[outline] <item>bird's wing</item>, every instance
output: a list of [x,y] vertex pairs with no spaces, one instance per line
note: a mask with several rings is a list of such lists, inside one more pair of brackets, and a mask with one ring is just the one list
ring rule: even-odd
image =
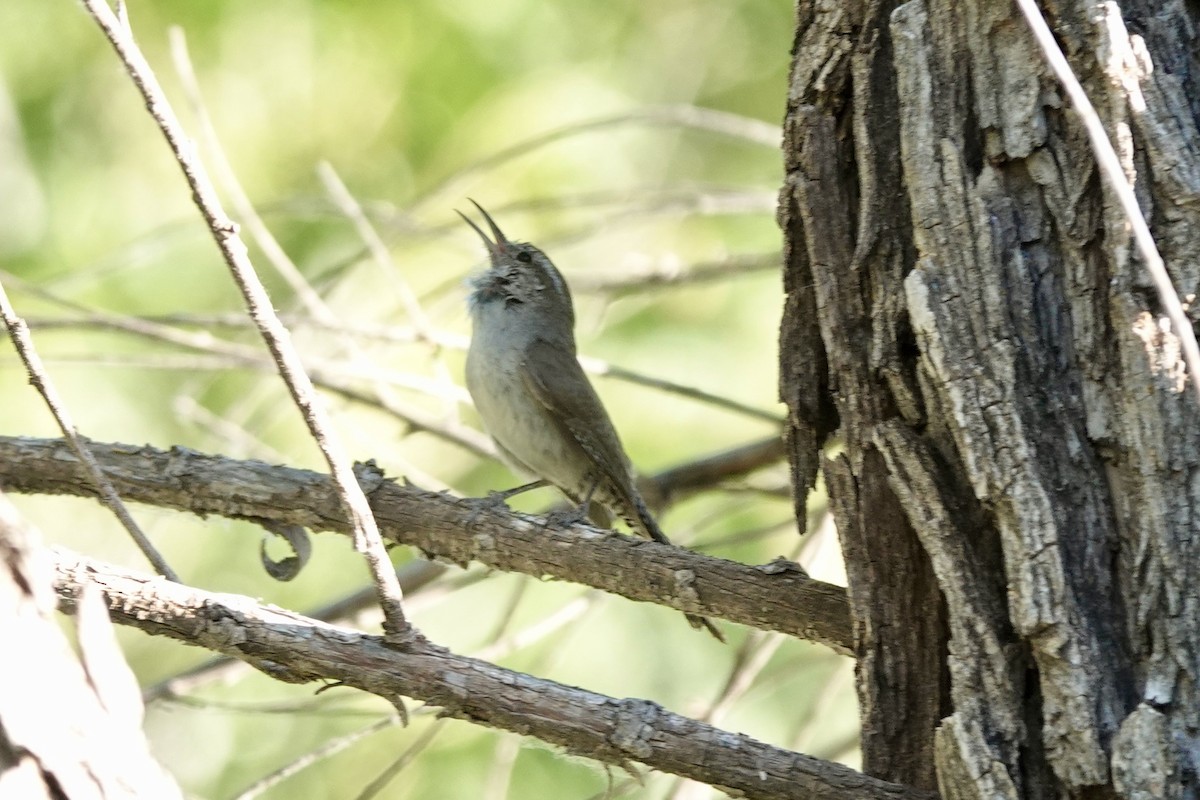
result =
[[632,479],[627,460],[618,436],[604,407],[573,353],[569,349],[544,340],[537,340],[529,348],[522,364],[522,377],[531,394],[545,407],[563,435],[576,443],[594,465],[595,477],[618,492],[627,503],[626,509],[634,509],[634,499],[631,495]]

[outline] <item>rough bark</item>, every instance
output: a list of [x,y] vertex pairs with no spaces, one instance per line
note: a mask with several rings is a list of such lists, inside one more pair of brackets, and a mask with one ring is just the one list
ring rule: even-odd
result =
[[[808,390],[828,390],[845,450],[824,468],[849,565],[864,724],[864,769],[882,777],[928,787],[933,764],[943,797],[1185,797],[1200,793],[1197,678],[1200,632],[1196,498],[1200,429],[1177,347],[1133,252],[1124,217],[1103,189],[1083,126],[1064,102],[1015,4],[916,0],[907,2],[801,4],[785,138],[787,181],[781,203],[789,297],[781,334],[782,395],[791,408],[789,442],[813,445],[792,455],[794,486],[805,488],[831,428],[812,397],[797,405],[797,363],[809,364]],[[1200,9],[1193,3],[1057,3],[1046,3],[1048,18],[1121,153],[1177,288],[1192,294],[1200,268],[1200,47]],[[944,621],[948,642],[931,620],[918,630],[894,630],[922,612]],[[929,718],[940,697],[944,703],[940,725]],[[897,759],[898,738],[910,751]]]
[[[822,643],[841,653],[850,653],[850,623],[845,591],[807,576],[795,563],[782,558],[764,565],[746,565],[583,525],[548,526],[544,520],[513,513],[499,504],[430,492],[384,479],[378,470],[366,465],[358,471],[387,544],[413,545],[430,557],[463,565],[475,561],[497,569],[575,581],[634,600],[653,602],[691,613],[717,617]],[[196,513],[349,533],[329,477],[315,472],[203,454],[182,448],[163,451],[148,447],[91,443],[90,449],[123,499]],[[19,492],[95,496],[75,456],[63,441],[0,437],[0,486]]]
[[779,800],[819,797],[831,800],[931,800],[932,794],[870,777],[842,765],[779,748],[672,713],[647,700],[613,698],[506,669],[475,659],[456,655],[419,637],[396,647],[381,638],[326,624],[240,596],[206,592],[100,563],[61,551],[55,553],[56,584],[64,610],[73,611],[82,591],[98,587],[116,621],[239,658],[278,680],[297,683],[326,680],[370,692],[398,704],[407,696],[438,706],[445,715],[532,736],[576,753],[626,768],[631,761],[718,786],[739,797]]

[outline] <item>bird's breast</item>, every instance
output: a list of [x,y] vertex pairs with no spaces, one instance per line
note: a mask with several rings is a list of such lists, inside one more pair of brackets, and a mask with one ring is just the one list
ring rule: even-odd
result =
[[532,394],[523,376],[523,350],[481,336],[477,329],[468,352],[466,371],[467,387],[487,431],[498,444],[514,469],[574,491],[578,484],[585,481],[586,464],[574,440],[564,436],[543,404]]

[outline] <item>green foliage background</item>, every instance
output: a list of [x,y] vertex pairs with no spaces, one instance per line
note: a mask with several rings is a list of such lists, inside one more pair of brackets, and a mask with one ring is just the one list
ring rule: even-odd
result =
[[[170,29],[182,31],[220,144],[259,212],[297,265],[347,326],[407,329],[396,282],[411,285],[435,328],[451,337],[469,333],[462,282],[482,262],[480,243],[452,212],[480,200],[512,237],[539,242],[576,286],[653,265],[690,265],[780,249],[772,208],[782,173],[778,147],[635,119],[649,109],[680,104],[723,110],[773,124],[782,118],[793,20],[789,3],[717,0],[322,2],[279,0],[185,3],[156,0],[129,8],[134,32],[192,136],[201,132],[172,61]],[[61,0],[8,0],[0,11],[0,279],[25,318],[81,431],[96,440],[175,445],[320,469],[317,453],[275,376],[96,324],[98,315],[162,317],[189,330],[259,346],[251,332],[213,325],[212,315],[238,314],[242,304],[163,141],[101,33],[78,4]],[[777,413],[775,355],[781,294],[777,269],[764,269],[724,281],[618,294],[576,291],[580,352]],[[383,703],[339,689],[322,694],[244,674],[235,681],[199,690],[200,706],[158,702],[146,717],[155,752],[194,797],[230,798],[260,776],[385,713]],[[691,631],[677,613],[603,597],[566,629],[500,659],[509,666],[614,695],[647,697],[681,713],[701,714],[726,682],[747,632],[732,630],[728,648]],[[381,795],[395,798],[588,797],[603,793],[608,779],[596,765],[508,735],[451,721]],[[312,564],[293,583],[273,583],[256,563],[260,533],[250,525],[137,508],[135,514],[186,581],[208,589],[243,593],[304,611],[361,585],[366,572],[341,536],[318,536]],[[720,724],[774,743],[853,763],[854,708],[847,663],[814,646],[788,640]],[[649,472],[771,434],[771,424],[642,386],[598,378],[597,384],[638,467]],[[663,522],[678,543],[754,564],[798,550],[782,466],[733,491],[697,497],[669,511]],[[328,397],[349,452],[423,485],[476,495],[514,483],[508,471],[372,408]],[[346,380],[369,391],[395,374],[426,379],[440,396],[396,385],[388,390],[414,408],[478,425],[461,396],[462,351],[358,335],[361,357],[350,357],[337,333],[298,323],[295,338],[308,358],[342,367]],[[509,630],[522,631],[583,594],[581,587],[496,574],[483,581],[412,598],[417,624],[434,639],[467,654],[484,645],[514,603]],[[282,783],[266,797],[351,798],[435,723],[425,714],[406,729],[391,727]],[[15,498],[48,538],[102,559],[143,566],[111,516],[81,499]],[[58,432],[5,342],[0,344],[0,435],[56,436]],[[376,265],[316,175],[323,160],[336,170],[385,238],[395,265]],[[123,630],[125,650],[144,685],[204,660],[202,652]],[[566,126],[624,114],[632,119],[570,134],[516,158],[479,166],[488,157]],[[305,318],[301,305],[252,244],[252,254],[280,310]],[[622,796],[666,797],[674,779],[654,774]],[[542,492],[514,504],[535,511],[554,499]]]

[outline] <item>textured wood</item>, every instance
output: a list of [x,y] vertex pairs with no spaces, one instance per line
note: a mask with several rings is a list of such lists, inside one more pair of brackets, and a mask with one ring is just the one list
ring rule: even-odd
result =
[[[851,652],[849,614],[844,589],[809,578],[794,562],[782,560],[762,565],[746,565],[582,525],[554,527],[537,518],[510,512],[504,507],[398,485],[368,466],[358,471],[386,541],[416,547],[430,557],[464,565],[472,561],[503,570],[575,581],[635,600],[654,602],[691,613],[717,617],[822,643],[841,653]],[[179,510],[302,526],[313,530],[349,532],[327,476],[314,472],[202,454],[180,447],[165,452],[148,447],[91,443],[92,451],[123,499]],[[0,437],[0,485],[14,491],[91,496],[94,491],[83,477],[77,460],[61,441]]]
[[[936,786],[933,752],[936,723],[948,712],[944,609],[928,558],[889,486],[883,462],[872,450],[871,431],[882,421],[901,415],[919,424],[923,417],[902,290],[903,268],[912,258],[904,193],[883,188],[899,186],[898,131],[889,113],[896,110],[887,38],[879,36],[889,9],[885,4],[801,4],[784,141],[787,181],[781,203],[781,219],[788,236],[785,267],[787,297],[780,349],[785,402],[790,403],[791,443],[811,443],[811,453],[793,454],[793,483],[800,490],[808,464],[815,464],[832,419],[846,452],[825,466],[825,480],[846,559],[850,601],[855,621],[856,674],[860,705],[864,770],[887,779],[927,788]],[[837,413],[814,416],[806,408],[823,408],[813,394],[824,390]],[[826,370],[815,379],[795,367]],[[797,408],[791,399],[797,395],[808,398]]]
[[[936,0],[893,3],[829,2],[801,4],[785,141],[788,178],[780,210],[788,248],[789,291],[813,296],[789,298],[781,338],[781,363],[785,384],[800,362],[826,374],[805,375],[808,392],[829,392],[844,452],[825,472],[849,564],[864,717],[864,768],[899,781],[905,767],[884,740],[898,734],[874,725],[882,705],[927,707],[929,692],[902,684],[891,698],[877,689],[908,665],[937,660],[949,682],[949,707],[935,737],[915,715],[907,721],[946,798],[1187,797],[1200,793],[1200,717],[1200,514],[1200,419],[1174,339],[1133,251],[1125,219],[1103,189],[1083,127],[1063,99],[1014,4]],[[1173,279],[1185,296],[1195,292],[1200,273],[1200,5],[1183,2],[1051,2],[1041,4],[1121,154]],[[919,570],[905,526],[919,542],[943,598],[949,641],[894,634],[895,604],[938,604],[878,572]],[[810,396],[791,409],[789,442],[825,445],[829,418],[810,413],[822,400]],[[791,456],[794,466],[814,463],[816,449]],[[806,389],[797,384],[782,392],[786,401]]]
[[842,765],[785,750],[672,713],[647,700],[613,698],[505,669],[475,659],[458,656],[418,638],[401,646],[391,646],[382,638],[323,623],[237,595],[211,593],[116,568],[60,551],[56,554],[57,588],[65,610],[71,610],[84,587],[99,587],[115,619],[154,634],[171,637],[241,659],[279,680],[300,683],[324,679],[370,692],[396,703],[409,696],[440,707],[442,714],[526,735],[620,767],[635,762],[724,788],[735,796],[775,800],[821,797],[830,800],[933,800],[934,795],[872,778]]

